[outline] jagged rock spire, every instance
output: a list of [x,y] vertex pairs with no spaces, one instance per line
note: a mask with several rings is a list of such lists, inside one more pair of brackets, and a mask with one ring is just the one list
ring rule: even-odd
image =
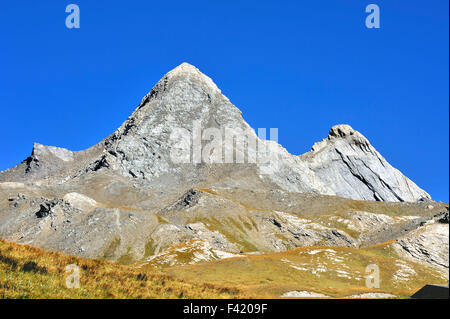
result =
[[414,201],[431,199],[430,195],[421,189],[399,171],[391,166],[376,150],[363,135],[348,125],[336,125],[331,128],[327,138],[314,144],[311,151],[306,154],[311,168],[320,180],[334,190],[336,195],[355,199],[386,201]]

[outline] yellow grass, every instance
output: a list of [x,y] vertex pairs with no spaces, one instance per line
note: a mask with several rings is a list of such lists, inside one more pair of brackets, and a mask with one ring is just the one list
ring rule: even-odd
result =
[[[133,267],[120,265],[104,261],[67,256],[54,252],[48,252],[28,246],[10,243],[0,240],[0,298],[248,298],[249,296],[238,289],[228,286],[204,283],[200,284],[186,282],[168,275],[148,271],[144,272]],[[80,268],[80,289],[74,288],[70,289],[66,287],[66,278],[70,273],[65,273],[66,265],[75,264]]]
[[[172,267],[165,270],[168,274],[188,280],[235,286],[251,295],[255,295],[259,298],[279,298],[283,293],[294,290],[303,290],[320,293],[333,297],[341,298],[356,294],[372,292],[387,293],[402,297],[408,297],[426,284],[447,284],[446,279],[437,271],[419,264],[399,259],[394,250],[387,243],[362,249],[335,247],[304,247],[285,252],[226,259],[202,264]],[[377,264],[380,270],[380,288],[366,288],[366,267],[371,264]],[[394,278],[400,268],[399,264],[403,264],[414,270],[415,274],[403,281]],[[326,250],[332,249],[335,253],[329,254]],[[323,265],[324,272],[317,271]],[[309,254],[318,250],[322,251],[315,254]]]
[[[92,260],[64,255],[60,253],[45,251],[25,245],[20,245],[0,240],[0,298],[278,298],[285,292],[295,290],[303,290],[320,293],[333,297],[339,298],[361,293],[374,292],[390,293],[400,297],[408,297],[426,284],[447,284],[446,279],[437,271],[422,265],[399,259],[389,242],[360,249],[352,248],[315,246],[295,249],[285,252],[225,259],[201,264],[169,267],[162,270],[157,270],[150,266],[141,268],[116,264],[101,260]],[[81,269],[80,289],[70,289],[66,287],[66,277],[65,266],[75,264]],[[377,264],[380,270],[380,288],[366,288],[365,283],[366,267],[370,264]],[[414,274],[405,281],[395,280],[394,276],[399,270],[399,262],[414,270]],[[349,278],[340,276],[346,272]],[[317,272],[322,266],[325,270]]]

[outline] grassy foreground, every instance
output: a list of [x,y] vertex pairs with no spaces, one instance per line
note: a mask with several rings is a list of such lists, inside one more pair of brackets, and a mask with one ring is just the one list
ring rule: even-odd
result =
[[[31,298],[35,299],[52,298],[245,298],[250,297],[236,288],[205,283],[195,284],[167,275],[145,272],[135,268],[98,260],[92,260],[68,256],[54,252],[49,252],[33,247],[11,243],[0,240],[0,298]],[[80,288],[74,288],[70,289],[66,287],[66,279],[71,273],[66,273],[66,265],[76,264],[80,270]]]
[[[359,249],[353,248],[319,246],[298,248],[284,252],[226,259],[193,265],[177,266],[165,268],[166,273],[180,278],[237,287],[243,291],[260,298],[277,298],[289,291],[309,291],[323,294],[330,297],[343,298],[366,293],[382,293],[391,294],[399,298],[407,298],[427,284],[447,284],[447,278],[441,273],[433,269],[420,264],[399,258],[389,243],[390,242]],[[369,265],[377,265],[379,269],[379,288],[366,288],[367,265]]]
[[[50,252],[25,245],[11,243],[0,240],[0,298],[188,298],[279,298],[284,292],[298,290],[320,293],[331,297],[340,298],[369,292],[388,293],[401,298],[409,296],[426,284],[446,284],[447,280],[440,272],[416,263],[399,259],[389,242],[361,249],[336,247],[305,247],[279,253],[238,257],[191,265],[175,266],[157,270],[149,264],[139,269],[138,265],[127,266],[100,260],[93,260],[68,256],[55,252]],[[380,288],[367,288],[365,284],[366,267],[371,264],[378,265],[380,273]],[[76,264],[80,271],[80,288],[66,288],[66,265]]]

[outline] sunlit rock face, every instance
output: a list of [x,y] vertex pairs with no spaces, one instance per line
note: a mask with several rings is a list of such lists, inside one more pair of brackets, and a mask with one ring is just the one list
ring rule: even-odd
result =
[[[15,167],[0,173],[0,238],[85,257],[99,257],[122,262],[145,260],[157,255],[160,262],[167,256],[173,256],[185,251],[191,251],[196,260],[209,260],[217,257],[253,253],[284,251],[298,247],[318,245],[354,248],[396,238],[416,229],[443,209],[443,204],[430,202],[430,196],[388,163],[375,149],[364,136],[347,125],[334,125],[325,139],[315,144],[310,152],[300,156],[292,155],[275,141],[260,139],[245,121],[240,112],[209,78],[192,65],[184,63],[165,75],[141,101],[131,116],[114,132],[99,143],[86,150],[76,152],[61,148],[34,144],[31,156]],[[241,163],[236,157],[238,145],[246,152]],[[181,156],[174,155],[180,150],[187,151],[187,161],[178,161]],[[204,152],[213,140],[219,147],[209,152]],[[232,143],[227,143],[226,130],[232,132]],[[232,162],[227,161],[226,156],[231,150]],[[410,245],[409,238],[398,244]],[[353,200],[368,200],[364,204]],[[186,137],[187,144],[179,144]],[[433,260],[445,259],[440,255]],[[238,138],[245,134],[244,142]]]
[[411,202],[432,199],[429,195],[387,162],[361,133],[354,130],[348,125],[338,125],[331,128],[327,138],[315,144],[310,152],[303,156],[310,163],[309,167],[322,182],[326,184],[339,196],[355,199],[386,201],[404,201]]

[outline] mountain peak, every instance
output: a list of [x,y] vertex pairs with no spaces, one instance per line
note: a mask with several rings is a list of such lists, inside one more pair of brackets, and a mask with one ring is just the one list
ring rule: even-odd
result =
[[349,124],[344,124],[334,125],[334,126],[330,128],[327,138],[326,138],[321,141],[317,142],[313,145],[311,150],[314,152],[318,152],[325,147],[336,142],[345,141],[351,144],[355,142],[370,145],[369,141],[360,133],[352,128]]
[[350,125],[344,124],[339,124],[341,125],[336,125],[331,128],[329,132],[329,137],[345,137],[350,136],[355,134],[356,132]]
[[184,62],[182,63],[170,71],[169,70],[168,74],[183,73],[188,73],[195,74],[199,72],[201,73],[198,68],[186,62]]
[[[102,168],[108,169],[109,174],[144,184],[171,187],[192,187],[203,181],[223,182],[223,176],[229,176],[231,171],[237,175],[256,176],[250,183],[277,186],[281,189],[298,192],[312,192],[363,200],[402,201],[414,201],[430,197],[426,193],[390,165],[375,149],[364,136],[346,124],[335,125],[330,129],[327,137],[313,146],[312,151],[299,157],[290,154],[275,142],[268,152],[271,159],[268,165],[257,163],[235,163],[245,165],[214,165],[226,163],[211,163],[203,159],[203,151],[213,145],[205,135],[206,129],[220,130],[230,128],[238,134],[251,128],[242,117],[241,111],[223,95],[211,79],[190,63],[183,63],[166,74],[144,98],[138,107],[121,127],[99,144],[86,151],[77,152],[35,144],[32,156],[16,169],[0,174],[0,180],[10,181],[49,178],[65,181],[72,176],[82,176],[86,173],[104,174]],[[185,148],[187,161],[181,163],[173,157],[180,148]],[[194,143],[194,132],[202,131],[200,143]],[[217,139],[217,143],[226,149],[224,139]],[[240,183],[242,179],[236,179],[236,183]],[[201,156],[201,165],[197,165]]]
[[152,100],[169,90],[177,91],[177,94],[187,95],[187,96],[192,95],[188,92],[194,90],[203,92],[209,97],[218,95],[222,95],[227,101],[228,99],[221,94],[221,90],[217,86],[212,79],[203,73],[196,67],[186,62],[184,62],[179,65],[164,75],[157,83],[148,94],[144,96],[139,105],[138,110]]
[[222,93],[212,79],[203,73],[196,67],[186,62],[182,63],[175,68],[170,71],[164,76],[162,80],[167,82],[168,81],[178,79],[182,79],[188,82],[196,82],[203,85],[212,92]]

